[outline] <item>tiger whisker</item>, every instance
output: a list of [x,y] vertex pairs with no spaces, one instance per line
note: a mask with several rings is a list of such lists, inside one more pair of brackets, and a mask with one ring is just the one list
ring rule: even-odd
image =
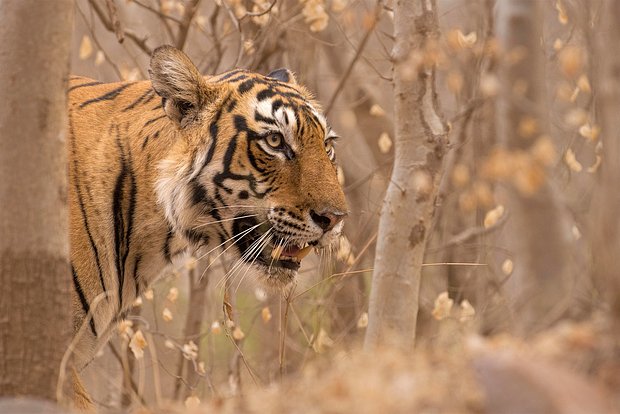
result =
[[246,276],[256,260],[260,255],[260,254],[264,248],[265,247],[270,243],[273,237],[274,236],[270,236],[263,244],[259,250],[258,248],[258,253],[254,255],[254,258],[246,269],[246,270],[240,279],[235,290],[235,294],[236,294]]
[[228,250],[231,248],[240,240],[253,230],[261,225],[265,223],[265,221],[262,222],[254,226],[247,229],[237,235],[230,238],[223,243],[210,250],[210,251],[201,256],[200,260],[205,257],[212,252],[224,244],[232,239],[236,239],[231,245],[227,247],[217,256],[215,258],[203,271],[201,275],[199,280],[202,280],[208,269],[214,264],[216,260],[224,254]]
[[259,215],[260,214],[252,214],[248,215],[230,218],[214,221],[198,225],[193,227],[193,229],[197,229],[214,224],[225,222],[232,221],[239,219],[255,217]]
[[272,230],[271,227],[268,231],[263,234],[260,238],[253,242],[243,255],[234,263],[232,267],[220,281],[216,286],[217,286],[223,283],[223,288],[232,277],[235,270],[240,266],[247,261],[248,258],[253,256],[255,253],[260,254],[266,243],[263,243],[268,236],[270,241],[270,234]]

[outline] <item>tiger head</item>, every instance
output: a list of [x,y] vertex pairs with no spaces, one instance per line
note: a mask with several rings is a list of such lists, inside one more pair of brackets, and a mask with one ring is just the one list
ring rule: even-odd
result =
[[254,269],[269,285],[284,286],[293,280],[304,256],[313,248],[324,248],[335,242],[343,227],[343,219],[347,214],[347,203],[337,177],[334,144],[336,138],[309,92],[297,83],[289,70],[281,69],[264,76],[250,72],[237,70],[205,79],[184,53],[170,46],[162,46],[154,51],[149,72],[154,90],[162,97],[164,111],[174,124],[174,140],[160,165],[156,186],[158,199],[172,228],[183,236],[195,247],[210,249],[220,248],[235,257],[237,268]]

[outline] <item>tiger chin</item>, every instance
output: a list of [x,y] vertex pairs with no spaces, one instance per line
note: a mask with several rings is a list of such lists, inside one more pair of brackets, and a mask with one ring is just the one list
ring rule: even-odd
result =
[[337,178],[334,142],[337,138],[310,93],[297,82],[290,71],[281,68],[265,76],[239,69],[214,76],[203,76],[184,53],[170,46],[161,46],[153,52],[149,69],[150,81],[105,84],[88,78],[72,77],[69,86],[69,195],[71,254],[74,287],[72,300],[76,338],[75,364],[77,371],[83,369],[106,342],[118,321],[136,299],[177,256],[191,248],[203,253],[220,252],[235,260],[232,270],[252,271],[266,286],[283,287],[293,281],[304,257],[312,250],[330,246],[340,234],[347,211],[345,196]]

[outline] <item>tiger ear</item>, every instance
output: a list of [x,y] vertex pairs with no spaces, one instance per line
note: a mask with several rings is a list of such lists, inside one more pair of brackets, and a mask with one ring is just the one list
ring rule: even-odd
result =
[[165,45],[157,48],[152,52],[149,71],[152,86],[156,93],[162,97],[164,110],[168,117],[180,126],[184,127],[194,120],[203,106],[217,99],[217,90],[206,82],[196,67],[185,53],[171,46]]
[[285,68],[281,68],[273,71],[268,74],[267,77],[268,77],[278,80],[282,82],[293,84],[297,84],[296,80],[293,73],[289,70]]

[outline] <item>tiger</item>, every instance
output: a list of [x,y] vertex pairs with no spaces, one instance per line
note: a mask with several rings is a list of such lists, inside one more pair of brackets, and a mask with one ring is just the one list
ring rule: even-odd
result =
[[238,68],[215,76],[203,76],[185,53],[166,44],[152,51],[148,73],[151,80],[104,83],[84,77],[70,77],[68,90],[69,203],[70,258],[73,281],[72,304],[75,348],[74,357],[76,392],[84,397],[83,406],[92,403],[79,382],[79,374],[91,361],[135,300],[156,280],[175,258],[188,251],[220,250],[255,274],[260,283],[272,288],[282,288],[294,281],[302,260],[310,251],[333,245],[341,234],[348,211],[346,199],[338,178],[334,143],[338,139],[311,93],[299,83],[289,69],[279,69],[265,75]]

